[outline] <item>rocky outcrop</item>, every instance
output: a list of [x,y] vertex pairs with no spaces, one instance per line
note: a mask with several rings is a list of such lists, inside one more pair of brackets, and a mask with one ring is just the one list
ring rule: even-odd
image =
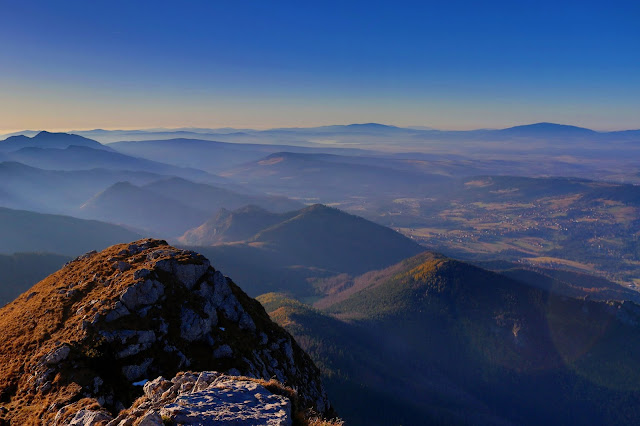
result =
[[[240,425],[292,426],[292,402],[281,386],[274,388],[274,384],[260,380],[226,375],[215,372],[202,372],[198,374],[180,373],[171,380],[160,377],[144,385],[144,395],[136,401],[130,409],[123,411],[116,419],[110,419],[108,426],[136,424],[150,426],[162,426],[166,424],[199,425],[229,424]],[[87,410],[76,413],[76,418],[81,419],[93,413]],[[282,391],[274,393],[266,387]]]
[[131,244],[113,246],[99,253],[92,252],[73,261],[0,310],[0,332],[7,343],[0,348],[0,403],[5,420],[22,424],[55,422],[65,424],[104,415],[114,417],[141,394],[141,383],[159,376],[172,377],[180,371],[219,371],[229,375],[276,380],[297,390],[301,404],[320,413],[329,413],[331,409],[322,386],[318,369],[288,333],[271,321],[260,304],[249,297],[230,280],[212,267],[207,259],[194,252],[176,249],[159,240],[142,240]]

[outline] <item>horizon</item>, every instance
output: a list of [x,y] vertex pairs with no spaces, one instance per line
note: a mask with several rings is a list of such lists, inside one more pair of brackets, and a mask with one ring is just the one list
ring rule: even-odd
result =
[[430,126],[420,125],[408,125],[404,126],[377,122],[362,122],[358,123],[347,122],[343,123],[339,123],[305,126],[263,127],[265,128],[253,127],[235,127],[222,125],[214,127],[191,126],[171,127],[160,127],[150,128],[134,127],[126,128],[122,127],[106,128],[91,128],[91,127],[80,129],[59,128],[35,129],[0,129],[0,137],[9,137],[23,133],[30,132],[69,133],[99,131],[103,131],[112,132],[121,131],[125,132],[129,131],[154,132],[189,132],[195,130],[226,130],[241,131],[245,130],[260,131],[265,131],[283,129],[309,129],[334,126],[371,125],[376,125],[421,131],[429,131],[429,130],[446,132],[455,131],[464,131],[501,130],[518,127],[524,127],[545,124],[560,126],[573,127],[581,128],[601,133],[632,131],[640,130],[640,128],[630,128],[602,129],[587,127],[564,123],[546,122],[536,122],[517,124],[512,126],[496,128],[486,127],[463,129],[447,129]]

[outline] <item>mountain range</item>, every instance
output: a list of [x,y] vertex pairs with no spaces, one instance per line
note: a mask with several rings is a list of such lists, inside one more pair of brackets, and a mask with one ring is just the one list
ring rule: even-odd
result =
[[[27,401],[53,391],[45,412],[66,384],[45,374],[41,360],[57,352],[57,341],[92,327],[94,315],[121,315],[127,289],[146,286],[140,297],[155,293],[160,282],[169,297],[142,310],[126,310],[137,319],[107,321],[103,333],[135,331],[137,342],[117,339],[109,344],[72,339],[70,360],[104,381],[105,370],[97,364],[116,365],[105,382],[129,405],[135,393],[127,374],[147,368],[147,331],[175,338],[203,332],[201,341],[185,344],[181,339],[152,343],[153,351],[163,354],[150,370],[153,375],[169,364],[168,378],[197,382],[172,367],[187,368],[173,346],[200,370],[208,368],[200,354],[239,352],[251,365],[216,360],[215,367],[286,382],[296,368],[270,370],[267,355],[251,353],[256,346],[267,350],[262,337],[224,340],[227,327],[240,333],[250,322],[214,289],[232,281],[220,278],[220,269],[251,296],[257,296],[273,319],[287,329],[320,368],[333,404],[349,424],[610,424],[633,423],[640,418],[636,405],[639,366],[634,357],[640,324],[638,285],[639,226],[638,131],[606,132],[546,123],[502,129],[451,132],[370,124],[265,130],[192,128],[83,132],[79,135],[33,132],[0,142],[0,305],[10,303],[25,329],[11,329],[9,348],[34,344],[33,359],[7,357],[0,369],[19,363],[43,378],[33,390],[27,376],[0,383],[8,397],[0,398],[0,416],[26,416]],[[231,283],[228,287],[260,330],[272,330],[266,312]],[[114,417],[119,409],[101,389],[87,391],[101,406],[101,415]],[[146,236],[165,238],[182,246],[178,250],[159,240],[142,240],[97,254],[88,251]],[[214,275],[191,279],[205,262],[195,251],[215,261]],[[317,391],[317,372],[289,384]],[[201,296],[220,307],[215,323],[208,304],[198,304]],[[64,268],[31,291],[28,287],[65,264]],[[31,312],[36,312],[38,336],[30,334]],[[72,411],[57,406],[49,411],[64,418]],[[179,287],[185,279],[203,294]],[[87,408],[78,399],[66,405]],[[194,315],[175,309],[189,305]],[[47,302],[52,312],[36,304]],[[286,355],[286,347],[272,349]]]
[[[200,128],[129,130],[104,130],[100,129],[85,131],[73,131],[69,132],[106,143],[127,140],[132,141],[154,139],[170,139],[181,137],[195,136],[199,139],[207,139],[211,137],[222,137],[230,135],[263,135],[288,133],[329,134],[337,133],[350,134],[376,134],[385,133],[389,134],[408,133],[419,135],[450,134],[458,136],[494,135],[501,132],[516,134],[522,136],[547,136],[586,135],[590,136],[601,135],[626,137],[639,130],[603,131],[595,131],[590,129],[568,125],[542,122],[538,123],[515,126],[503,129],[484,129],[464,131],[449,131],[430,128],[406,127],[401,127],[376,123],[369,123],[299,128],[281,128],[262,130],[228,128],[216,129]],[[32,135],[38,133],[33,131],[26,131],[9,134],[5,136],[28,134]]]
[[106,151],[112,151],[111,149],[94,140],[86,138],[82,136],[66,133],[53,133],[45,131],[41,131],[31,137],[23,135],[19,135],[11,136],[0,142],[0,152],[4,152],[17,151],[24,148],[36,147],[44,149],[49,148],[64,149],[73,146],[77,146],[103,150]]

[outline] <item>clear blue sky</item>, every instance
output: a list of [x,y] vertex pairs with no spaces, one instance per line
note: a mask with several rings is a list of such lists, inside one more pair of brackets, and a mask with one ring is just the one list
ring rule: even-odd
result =
[[276,127],[374,121],[400,125],[422,125],[444,128],[502,127],[540,121],[551,121],[603,129],[640,128],[640,1],[440,1],[434,2],[318,1],[310,2],[256,1],[58,1],[0,0],[0,130],[31,128],[63,129],[203,126]]

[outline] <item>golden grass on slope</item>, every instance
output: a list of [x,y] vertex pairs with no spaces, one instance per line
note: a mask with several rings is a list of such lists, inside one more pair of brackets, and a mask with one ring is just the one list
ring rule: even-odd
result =
[[591,272],[595,270],[592,265],[587,264],[560,258],[552,257],[544,257],[540,257],[528,258],[525,260],[536,265],[555,264],[565,266],[583,271]]

